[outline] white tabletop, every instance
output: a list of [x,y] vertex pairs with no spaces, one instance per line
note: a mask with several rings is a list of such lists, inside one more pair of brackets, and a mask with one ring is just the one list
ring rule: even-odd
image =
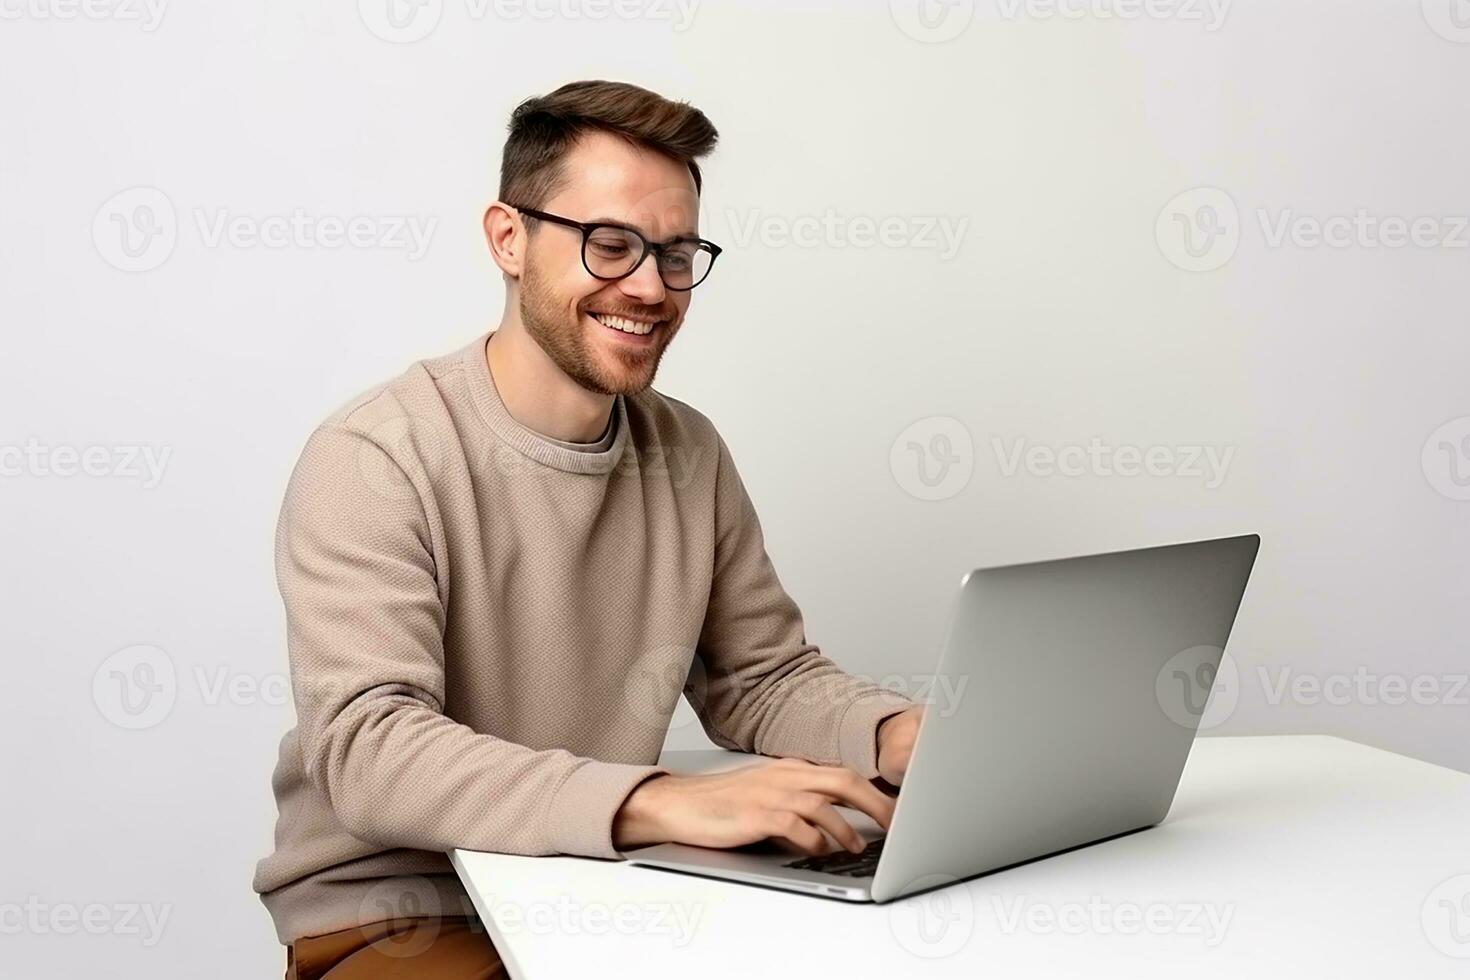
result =
[[[1197,739],[1170,816],[1157,828],[884,905],[856,905],[610,862],[566,857],[530,858],[457,850],[451,857],[494,941],[516,980],[586,976],[602,978],[827,977],[1190,977],[1470,977],[1470,775],[1323,735]],[[675,769],[703,768],[708,759],[670,752],[663,763]]]

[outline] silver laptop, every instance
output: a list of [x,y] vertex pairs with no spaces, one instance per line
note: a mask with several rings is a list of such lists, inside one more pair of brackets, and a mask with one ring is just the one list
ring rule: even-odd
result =
[[888,833],[858,811],[839,808],[869,844],[861,856],[845,851],[812,859],[768,843],[728,851],[668,843],[628,852],[634,864],[849,900],[882,902],[1155,825],[1168,813],[1256,556],[1260,537],[1244,536],[977,570],[963,578],[938,666],[943,691],[962,692],[953,704],[928,706]]

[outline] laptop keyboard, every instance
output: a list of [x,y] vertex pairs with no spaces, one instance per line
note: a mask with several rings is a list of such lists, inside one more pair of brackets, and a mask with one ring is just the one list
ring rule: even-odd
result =
[[785,864],[787,868],[853,877],[871,877],[875,874],[884,839],[879,839],[868,844],[859,855],[843,850],[823,855],[805,857]]

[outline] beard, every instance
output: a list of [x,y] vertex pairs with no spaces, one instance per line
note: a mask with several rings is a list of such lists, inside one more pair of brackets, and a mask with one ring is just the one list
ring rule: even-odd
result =
[[645,307],[637,312],[665,317],[665,321],[656,327],[656,343],[645,350],[614,349],[608,356],[599,356],[586,325],[587,314],[580,310],[569,320],[549,285],[541,278],[534,263],[528,263],[520,280],[520,309],[522,321],[530,335],[559,369],[586,390],[605,395],[632,395],[647,389],[653,382],[662,355],[677,330],[676,318],[663,309],[655,311]]

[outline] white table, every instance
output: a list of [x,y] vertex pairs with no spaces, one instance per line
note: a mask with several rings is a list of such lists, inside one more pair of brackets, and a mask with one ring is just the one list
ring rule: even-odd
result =
[[[549,978],[1024,977],[1231,978],[1470,977],[1470,775],[1323,735],[1197,739],[1170,816],[1157,828],[881,906],[848,904],[610,862],[566,857],[530,858],[457,850],[451,859],[516,980]],[[709,754],[668,753],[663,763],[676,769],[704,768]]]

